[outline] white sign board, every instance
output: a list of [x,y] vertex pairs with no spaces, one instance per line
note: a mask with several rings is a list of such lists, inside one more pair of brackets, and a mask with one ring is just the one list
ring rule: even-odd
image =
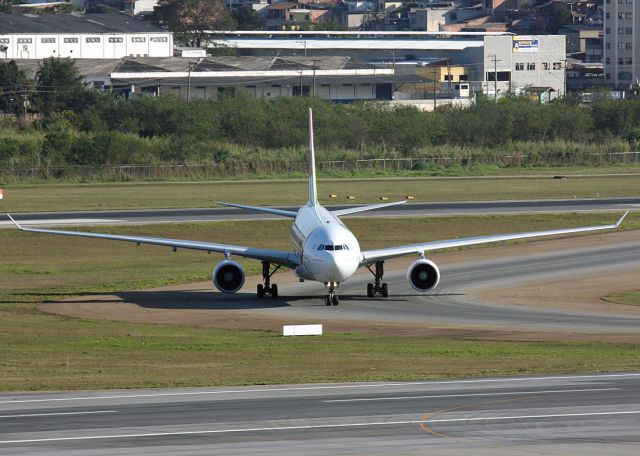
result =
[[314,324],[310,325],[283,325],[283,336],[292,336],[315,335],[323,335],[323,328],[322,324]]

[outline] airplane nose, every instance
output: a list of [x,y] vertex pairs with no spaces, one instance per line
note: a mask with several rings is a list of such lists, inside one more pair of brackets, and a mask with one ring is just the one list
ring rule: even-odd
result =
[[330,271],[331,281],[340,282],[344,281],[348,278],[354,273],[357,268],[357,262],[354,262],[352,258],[340,255],[332,256],[328,261],[328,270]]

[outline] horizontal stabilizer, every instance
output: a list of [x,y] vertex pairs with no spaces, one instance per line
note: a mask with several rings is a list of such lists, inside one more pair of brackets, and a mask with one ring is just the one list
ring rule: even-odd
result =
[[353,207],[331,211],[333,215],[337,216],[341,216],[350,214],[383,208],[387,207],[406,203],[408,201],[404,200],[403,201],[399,201],[388,203],[383,203],[371,205]]
[[290,211],[272,208],[264,207],[259,207],[249,206],[231,203],[221,202],[215,202],[218,204],[224,206],[233,207],[243,209],[251,210],[261,212],[269,213],[286,217],[294,218],[297,216],[297,212]]

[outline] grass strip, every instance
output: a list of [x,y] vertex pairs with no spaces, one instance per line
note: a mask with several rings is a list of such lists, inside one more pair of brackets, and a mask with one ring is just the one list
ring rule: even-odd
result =
[[[277,205],[298,206],[305,203],[307,195],[306,179],[289,179],[287,180],[203,182],[80,184],[4,186],[4,199],[0,200],[0,212],[93,210],[212,207],[215,201],[228,201],[253,205]],[[322,204],[379,202],[380,197],[386,197],[390,200],[400,200],[411,194],[419,202],[437,201],[570,198],[637,197],[640,186],[640,173],[621,176],[586,176],[557,179],[547,176],[523,178],[442,178],[336,179],[320,179],[318,186]],[[337,194],[337,199],[330,198],[328,194]],[[350,195],[356,198],[350,201],[345,198]]]
[[439,378],[636,370],[640,369],[640,345],[603,343],[471,341],[407,336],[388,336],[357,334],[328,334],[322,337],[284,338],[273,332],[239,331],[159,325],[132,324],[97,321],[82,321],[35,313],[17,314],[0,312],[4,327],[0,335],[0,391],[99,389],[324,382],[432,379]]
[[636,291],[632,291],[620,293],[603,297],[604,300],[615,303],[636,306],[640,306],[640,290]]

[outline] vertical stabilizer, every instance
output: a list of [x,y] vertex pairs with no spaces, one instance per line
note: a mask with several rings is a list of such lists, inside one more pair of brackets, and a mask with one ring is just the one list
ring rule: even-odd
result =
[[308,206],[317,206],[318,204],[317,194],[316,175],[315,158],[314,145],[313,122],[312,110],[313,109],[309,108],[309,197]]

